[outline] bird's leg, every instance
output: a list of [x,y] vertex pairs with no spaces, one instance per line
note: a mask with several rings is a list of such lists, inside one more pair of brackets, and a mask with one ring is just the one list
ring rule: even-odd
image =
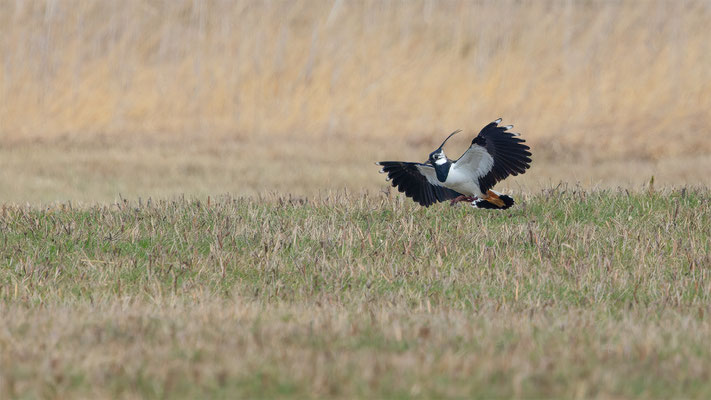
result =
[[472,197],[463,195],[459,195],[459,196],[455,198],[450,201],[450,205],[454,205],[455,204],[462,201],[472,202],[476,200],[476,197]]
[[453,205],[461,201],[465,201],[463,200],[467,197],[463,195],[461,195],[457,196],[457,197],[450,200],[450,205]]

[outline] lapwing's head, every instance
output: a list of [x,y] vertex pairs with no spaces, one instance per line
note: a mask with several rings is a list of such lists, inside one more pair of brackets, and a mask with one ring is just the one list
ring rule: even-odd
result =
[[440,148],[429,154],[429,163],[433,165],[442,165],[446,163],[448,161],[446,156],[442,148]]
[[443,150],[443,147],[446,141],[461,130],[458,130],[451,133],[442,143],[438,148],[429,155],[428,163],[435,165],[443,165],[449,162]]

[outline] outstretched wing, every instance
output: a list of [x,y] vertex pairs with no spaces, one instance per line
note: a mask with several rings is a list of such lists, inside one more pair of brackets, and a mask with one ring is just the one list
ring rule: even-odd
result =
[[453,167],[458,168],[467,168],[472,174],[474,179],[478,179],[481,192],[485,193],[497,183],[510,175],[522,174],[530,167],[531,159],[530,147],[524,144],[524,140],[517,137],[517,135],[507,131],[514,126],[497,126],[501,122],[500,118],[484,127],[480,132],[478,136],[474,138],[470,147],[455,163]]
[[416,202],[423,206],[427,207],[434,203],[455,198],[460,195],[460,193],[441,186],[436,177],[435,169],[432,166],[425,164],[409,162],[391,161],[383,161],[375,163],[383,167],[380,172],[388,174],[388,179],[392,181],[392,186],[397,187],[400,192],[404,192],[406,196],[411,198]]

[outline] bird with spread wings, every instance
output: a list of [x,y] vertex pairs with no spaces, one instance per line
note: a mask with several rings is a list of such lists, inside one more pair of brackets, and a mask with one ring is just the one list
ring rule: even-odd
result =
[[510,132],[512,125],[500,126],[501,117],[485,126],[472,141],[470,146],[458,160],[451,160],[444,155],[443,147],[447,140],[461,131],[452,132],[437,149],[431,153],[428,160],[424,163],[393,161],[382,161],[375,164],[382,166],[381,173],[386,173],[393,186],[421,205],[427,207],[437,202],[448,200],[453,204],[460,201],[467,201],[477,208],[504,209],[511,207],[515,202],[511,196],[501,194],[492,190],[494,185],[509,176],[523,174],[530,167],[531,161],[530,147],[517,134]]

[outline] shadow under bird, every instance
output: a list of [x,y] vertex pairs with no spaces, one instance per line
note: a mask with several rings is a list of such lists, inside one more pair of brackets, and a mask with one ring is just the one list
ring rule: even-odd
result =
[[438,148],[429,155],[429,159],[425,163],[394,161],[380,161],[375,164],[382,166],[381,173],[386,173],[393,186],[421,205],[427,207],[437,202],[450,200],[452,204],[462,201],[470,202],[475,208],[506,209],[514,204],[513,198],[491,190],[496,183],[511,175],[523,174],[530,167],[531,159],[530,147],[517,134],[509,132],[513,125],[499,126],[501,117],[485,126],[472,141],[470,146],[458,160],[451,160],[444,155],[443,146],[450,138],[462,130],[451,133]]

